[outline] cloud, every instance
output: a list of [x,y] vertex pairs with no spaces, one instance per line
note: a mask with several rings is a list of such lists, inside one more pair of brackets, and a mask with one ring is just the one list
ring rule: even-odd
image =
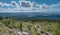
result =
[[2,4],[4,3],[0,2],[0,6],[4,5]]
[[40,9],[45,9],[49,8],[49,6],[45,4],[41,4],[40,7]]
[[[28,10],[28,11],[32,11],[33,12],[33,10],[32,9],[38,9],[34,11],[46,12],[46,11],[60,11],[59,9],[60,9],[60,2],[56,4],[51,4],[51,5],[48,5],[44,3],[44,4],[38,4],[36,3],[36,5],[38,8],[35,8],[33,7],[33,8],[28,7],[28,8],[20,7],[19,4],[14,1],[11,1],[11,3],[9,4],[8,3],[2,3],[2,2],[0,2],[0,7],[2,6],[2,7],[4,7],[4,6],[8,7],[6,10],[5,8],[0,8],[0,12],[17,12],[21,10],[22,11],[23,8],[26,11]],[[11,6],[9,7],[9,6]],[[14,7],[15,6],[15,7]],[[11,8],[12,7],[12,8]]]
[[60,2],[56,4],[52,4],[51,3],[50,8],[60,8]]
[[59,9],[60,7],[60,2],[56,4],[46,5],[48,4],[40,4],[40,9]]
[[18,5],[15,1],[11,1],[11,3],[10,4],[6,3],[0,2],[0,6],[18,6]]
[[2,5],[6,6],[10,6],[10,4],[5,3]]
[[0,2],[0,6],[11,6],[11,4]]
[[19,6],[18,3],[14,2],[16,1],[11,1],[11,5],[15,6]]
[[19,9],[19,7],[18,3],[14,2],[16,1],[11,1],[11,5],[18,7],[16,8]]

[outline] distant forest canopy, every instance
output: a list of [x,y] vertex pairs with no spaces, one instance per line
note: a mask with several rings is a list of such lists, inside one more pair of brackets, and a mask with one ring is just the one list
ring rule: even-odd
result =
[[[32,18],[32,19],[23,19],[22,17],[21,18],[19,17],[14,18],[14,17],[2,17],[2,16],[0,16],[0,20],[4,20],[4,19],[12,19],[12,20],[23,20],[23,21],[32,21],[32,22],[40,21],[43,22],[43,21],[48,21],[48,22],[59,22],[60,23],[60,20],[57,19],[49,19],[49,18]],[[22,18],[22,19],[21,19]]]

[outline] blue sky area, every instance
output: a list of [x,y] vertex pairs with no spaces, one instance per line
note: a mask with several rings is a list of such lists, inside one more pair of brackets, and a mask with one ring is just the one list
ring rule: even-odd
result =
[[[60,2],[60,0],[29,0],[31,1],[35,1],[37,3],[44,4],[42,3],[49,4],[58,4],[56,3]],[[18,2],[20,0],[0,0],[0,2],[4,2],[9,3],[12,1],[14,1]]]

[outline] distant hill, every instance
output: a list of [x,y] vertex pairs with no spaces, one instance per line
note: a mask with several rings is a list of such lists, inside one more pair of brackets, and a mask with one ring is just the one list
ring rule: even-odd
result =
[[5,17],[6,17],[14,19],[32,19],[43,18],[56,19],[60,19],[60,14],[54,13],[48,13],[36,12],[21,12],[19,13],[0,13],[0,16],[4,18]]

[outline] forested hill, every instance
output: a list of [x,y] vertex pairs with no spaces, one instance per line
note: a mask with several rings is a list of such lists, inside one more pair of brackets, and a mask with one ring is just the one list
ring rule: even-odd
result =
[[5,18],[18,19],[16,20],[20,19],[18,20],[30,19],[37,19],[42,18],[55,19],[60,19],[60,15],[58,14],[45,13],[35,12],[21,12],[19,13],[0,13],[0,17]]

